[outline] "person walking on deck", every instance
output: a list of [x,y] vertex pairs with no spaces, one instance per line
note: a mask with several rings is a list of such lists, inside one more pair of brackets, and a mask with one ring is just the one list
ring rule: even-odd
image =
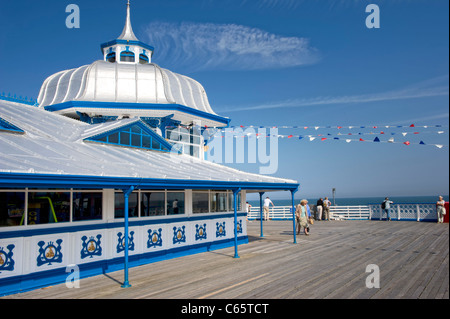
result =
[[308,213],[306,205],[307,205],[307,201],[302,199],[299,205],[297,205],[295,216],[296,215],[297,224],[298,224],[297,234],[299,234],[301,230],[301,226],[302,228],[303,226],[305,235],[309,235],[308,230]]

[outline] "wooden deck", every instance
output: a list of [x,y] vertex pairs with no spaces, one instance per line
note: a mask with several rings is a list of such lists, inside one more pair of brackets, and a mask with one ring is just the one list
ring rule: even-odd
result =
[[[116,272],[80,280],[80,289],[68,289],[65,284],[5,297],[10,299],[25,298],[105,299],[114,298],[137,299],[143,298],[160,299],[292,299],[312,298],[367,299],[376,298],[385,299],[400,298],[449,299],[449,224],[444,224],[390,221],[342,221],[316,222],[312,227],[310,236],[297,235],[297,244],[293,244],[292,223],[287,221],[265,221],[264,238],[259,238],[259,220],[248,223],[249,244],[239,246],[240,259],[233,259],[234,247],[155,263],[130,269],[129,277],[132,288],[120,288],[123,278],[123,271]],[[366,278],[371,274],[365,272],[368,264],[376,264],[380,271],[380,288],[366,288]]]

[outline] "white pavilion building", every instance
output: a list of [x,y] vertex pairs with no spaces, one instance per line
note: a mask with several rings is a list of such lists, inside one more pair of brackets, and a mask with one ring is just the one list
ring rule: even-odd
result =
[[[203,86],[193,79],[164,69],[152,62],[154,48],[138,40],[132,30],[129,3],[123,33],[117,39],[101,45],[103,59],[75,69],[62,71],[48,77],[42,85],[37,102],[32,103],[8,96],[0,96],[0,296],[66,282],[66,267],[74,264],[79,266],[81,278],[124,269],[124,287],[128,287],[128,268],[169,258],[233,246],[238,257],[238,245],[248,242],[244,205],[247,192],[290,191],[293,197],[299,186],[298,181],[248,173],[204,160],[202,127],[228,127],[230,119],[217,115],[212,109]],[[173,145],[182,146],[174,152]]]

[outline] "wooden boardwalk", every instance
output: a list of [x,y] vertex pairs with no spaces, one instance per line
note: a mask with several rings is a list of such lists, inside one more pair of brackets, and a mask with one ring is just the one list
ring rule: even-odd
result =
[[[292,223],[287,221],[270,221],[265,223],[263,239],[259,237],[259,220],[248,223],[249,244],[239,246],[240,259],[233,259],[234,248],[230,248],[158,262],[130,269],[129,277],[132,288],[120,288],[123,278],[123,270],[80,280],[80,289],[68,289],[64,284],[5,297],[13,299],[24,298],[107,299],[111,298],[138,299],[144,298],[157,299],[301,299],[305,298],[318,299],[369,299],[373,298],[388,299],[396,298],[449,299],[449,224],[444,224],[392,221],[342,221],[316,222],[312,227],[310,236],[297,235],[297,244],[293,244]],[[366,288],[366,279],[371,273],[365,272],[368,264],[378,265],[380,272],[380,288]]]

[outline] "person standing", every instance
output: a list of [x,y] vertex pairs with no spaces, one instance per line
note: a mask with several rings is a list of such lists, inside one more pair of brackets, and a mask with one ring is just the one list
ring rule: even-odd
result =
[[270,197],[266,197],[266,200],[265,198],[263,207],[264,215],[264,220],[266,220],[267,222],[269,215],[269,207],[270,203],[274,208],[274,206],[273,202],[268,198]]
[[331,206],[331,202],[328,199],[328,197],[325,197],[324,201],[323,199],[323,208],[324,220],[325,220],[329,221],[330,219],[329,207]]
[[249,221],[248,218],[249,214],[250,216],[251,210],[252,205],[247,201],[246,204],[247,218],[246,216],[247,221]]
[[308,230],[308,214],[306,204],[307,206],[307,201],[305,200],[301,200],[300,204],[296,206],[296,213],[295,213],[298,226],[297,230],[297,234],[299,234],[301,230],[301,226],[302,228],[303,226],[305,235],[309,235]]
[[323,199],[321,198],[317,201],[316,206],[317,215],[316,218],[318,220],[322,220],[323,206]]
[[437,213],[438,219],[438,223],[443,223],[444,219],[444,215],[446,215],[445,202],[442,196],[439,196],[439,199],[436,204]]
[[390,205],[394,203],[388,199],[390,198],[386,197],[384,201],[383,200],[384,208],[382,206],[383,211],[387,214],[387,219],[385,220],[391,221],[390,213],[391,207]]

